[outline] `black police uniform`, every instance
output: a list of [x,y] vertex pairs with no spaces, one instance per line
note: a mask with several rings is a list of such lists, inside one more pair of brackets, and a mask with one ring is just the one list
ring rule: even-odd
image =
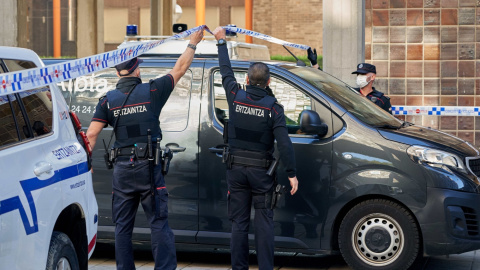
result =
[[[115,90],[109,91],[105,97],[100,99],[92,121],[98,121],[113,126],[116,120],[119,121],[116,128],[116,140],[114,145],[117,155],[114,164],[112,202],[112,218],[116,225],[115,230],[115,255],[118,269],[135,269],[131,238],[139,202],[141,203],[151,228],[152,251],[155,259],[155,269],[176,269],[176,253],[174,243],[174,235],[168,224],[168,196],[164,178],[161,172],[161,163],[153,168],[153,181],[151,180],[149,162],[145,157],[138,157],[133,150],[135,143],[147,143],[147,130],[151,129],[152,140],[156,143],[156,138],[161,136],[161,131],[159,125],[159,115],[174,87],[174,78],[169,74],[155,80],[142,84],[141,79],[136,77],[124,77],[119,80]],[[133,87],[132,91],[121,111],[120,109],[128,93]]]
[[[259,267],[260,270],[273,270],[274,246],[274,233],[273,210],[268,207],[265,196],[271,194],[274,183],[273,177],[266,174],[274,149],[274,139],[276,139],[282,162],[285,166],[289,177],[296,177],[294,150],[287,131],[283,107],[277,103],[275,98],[268,95],[265,89],[253,86],[247,86],[246,92],[238,87],[228,57],[227,46],[218,46],[220,70],[229,106],[228,138],[231,156],[231,167],[227,169],[228,195],[228,212],[229,218],[232,222],[231,249],[232,270],[248,269],[248,260],[249,250],[248,237],[252,199],[255,210],[254,224],[255,228],[255,243]],[[250,161],[257,161],[254,166],[245,165]]]
[[[390,98],[386,96],[381,92],[376,90],[375,87],[372,87],[373,91],[366,96],[367,98],[373,102],[378,106],[391,114],[392,112],[391,107]],[[356,88],[354,89],[360,92],[360,88]]]
[[[381,92],[376,90],[373,86],[372,88],[373,91],[366,96],[366,97],[384,110],[390,113],[391,114],[392,113],[391,108],[390,98],[386,96]],[[351,73],[354,74],[360,74],[364,75],[370,73],[372,73],[376,74],[376,68],[374,65],[366,63],[361,63],[357,65],[357,70]],[[360,88],[356,88],[354,89],[360,92]]]

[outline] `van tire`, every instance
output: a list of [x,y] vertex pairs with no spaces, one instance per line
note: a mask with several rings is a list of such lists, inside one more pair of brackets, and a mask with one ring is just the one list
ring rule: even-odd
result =
[[66,269],[75,270],[79,270],[79,264],[75,250],[73,244],[67,235],[61,232],[54,231],[52,236],[48,253],[47,263],[46,270],[68,270]]
[[362,202],[354,206],[345,216],[340,225],[338,239],[340,250],[345,261],[354,269],[372,269],[393,270],[408,269],[419,255],[420,245],[419,231],[413,216],[403,207],[396,203],[388,200],[380,199],[374,199]]

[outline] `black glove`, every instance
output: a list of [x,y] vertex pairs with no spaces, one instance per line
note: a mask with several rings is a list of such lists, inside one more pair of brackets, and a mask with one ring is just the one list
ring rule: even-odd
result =
[[317,53],[315,48],[314,47],[313,52],[311,48],[308,48],[307,52],[308,54],[308,58],[311,63],[312,66],[317,64]]

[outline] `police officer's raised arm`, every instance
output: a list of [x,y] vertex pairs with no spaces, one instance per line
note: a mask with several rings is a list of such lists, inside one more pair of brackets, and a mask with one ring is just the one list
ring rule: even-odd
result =
[[277,147],[279,151],[280,155],[280,159],[284,166],[291,186],[291,195],[295,194],[298,188],[298,181],[296,175],[296,164],[294,151],[293,146],[286,127],[286,122],[283,108],[280,104],[276,103],[273,108],[272,117],[273,115],[273,133],[275,138],[277,142]]
[[174,87],[176,84],[189,68],[193,60],[195,53],[196,46],[203,38],[203,29],[193,33],[190,37],[190,42],[184,53],[180,56],[176,63],[174,67],[169,74],[173,76],[174,82]]
[[222,76],[222,84],[226,92],[227,98],[230,101],[234,96],[238,90],[238,85],[233,72],[228,54],[228,51],[225,39],[226,37],[226,31],[221,27],[217,27],[213,32],[215,37],[218,42],[218,55],[220,68],[220,72]]

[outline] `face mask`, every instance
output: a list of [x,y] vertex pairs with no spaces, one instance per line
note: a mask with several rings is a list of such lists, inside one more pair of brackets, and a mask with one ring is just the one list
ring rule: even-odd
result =
[[361,88],[363,88],[368,85],[370,81],[367,81],[367,75],[357,75],[356,82],[357,86]]

